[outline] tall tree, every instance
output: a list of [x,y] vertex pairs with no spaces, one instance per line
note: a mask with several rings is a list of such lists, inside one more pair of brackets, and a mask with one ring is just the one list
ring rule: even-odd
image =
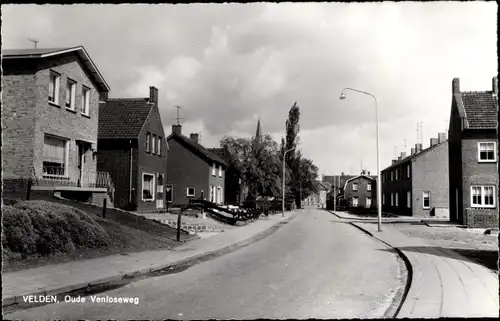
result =
[[286,158],[286,163],[289,168],[291,172],[291,189],[294,195],[296,205],[300,208],[300,180],[299,176],[300,170],[300,156],[296,149],[298,145],[299,141],[298,134],[300,130],[299,119],[300,121],[300,109],[296,101],[292,106],[289,111],[288,117],[285,123],[286,135],[285,146],[284,150],[286,151],[291,149],[291,151],[287,153]]

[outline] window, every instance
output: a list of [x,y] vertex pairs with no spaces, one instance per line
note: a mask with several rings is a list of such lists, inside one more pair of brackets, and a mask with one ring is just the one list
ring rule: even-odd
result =
[[219,177],[222,177],[222,167],[223,166],[219,165]]
[[195,195],[195,188],[193,187],[188,187],[187,190],[187,197],[194,197]]
[[68,140],[49,135],[44,135],[44,144],[42,166],[43,176],[67,176]]
[[410,165],[407,165],[407,178],[410,178],[411,169]]
[[358,205],[358,197],[353,197],[352,201],[353,207],[357,207]]
[[495,208],[495,190],[494,186],[471,186],[471,207],[482,207]]
[[411,191],[407,191],[407,207],[410,208],[411,208]]
[[67,80],[66,89],[66,95],[65,100],[66,98],[65,104],[66,108],[70,109],[71,110],[75,110],[76,87],[76,82],[68,78]]
[[396,169],[395,174],[395,180],[398,180],[399,176],[399,169]]
[[173,202],[173,185],[169,185],[171,184],[167,185],[166,185],[165,189],[166,193],[166,202],[171,203]]
[[398,206],[399,200],[399,195],[396,191],[395,196],[395,206]]
[[57,105],[59,104],[59,91],[60,75],[54,71],[50,71],[49,86],[49,94],[48,98],[49,102],[51,102]]
[[353,191],[358,191],[358,184],[357,183],[353,183]]
[[391,206],[394,206],[394,193],[391,193]]
[[385,205],[385,193],[383,193],[382,198],[383,205]]
[[80,107],[81,114],[88,116],[90,115],[90,88],[86,87],[87,86],[82,86],[82,103]]
[[213,163],[212,170],[212,175],[215,176],[216,176],[216,165],[217,164]]
[[478,145],[478,161],[483,162],[495,162],[496,160],[496,142],[479,142]]
[[366,197],[366,207],[369,207],[367,208],[371,207],[371,197]]
[[370,181],[367,185],[367,191],[371,191],[372,189],[372,187]]
[[150,144],[151,134],[148,132],[146,135],[146,139],[145,146],[146,152],[150,152]]
[[391,177],[390,180],[393,181],[393,171],[391,171],[390,175],[391,173]]
[[153,134],[152,139],[152,145],[151,143],[152,149],[152,154],[155,154],[156,152],[156,135]]
[[142,192],[143,190],[142,199],[144,201],[153,201],[155,192],[154,193],[155,181],[155,175],[146,173],[143,173],[143,178],[142,187],[143,185]]
[[424,191],[423,194],[423,209],[430,209],[430,192],[426,191]]
[[158,136],[157,141],[157,155],[161,156],[161,145],[162,141],[160,136]]

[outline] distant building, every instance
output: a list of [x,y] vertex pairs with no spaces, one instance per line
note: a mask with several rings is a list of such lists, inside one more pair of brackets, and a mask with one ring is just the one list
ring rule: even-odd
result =
[[452,86],[452,102],[449,127],[449,186],[450,192],[449,196],[450,214],[451,220],[472,227],[498,227],[498,150],[497,132],[498,100],[498,84],[497,77],[493,77],[492,90],[488,91],[461,92],[458,78],[453,79]]
[[341,175],[326,175],[323,177],[323,181],[329,183],[331,187],[327,195],[327,199],[329,199],[332,204],[334,197],[337,208],[356,205],[356,207],[364,206],[365,208],[368,203],[370,207],[375,206],[376,202],[376,176],[370,175],[370,171],[363,170],[360,175],[353,175],[342,172]]
[[448,180],[448,143],[445,133],[440,133],[437,138],[431,138],[429,147],[422,151],[422,144],[417,144],[411,149],[411,153],[408,157],[404,152],[396,159],[392,161],[392,165],[382,170],[382,208],[384,212],[388,212],[400,215],[405,215],[417,217],[436,217],[449,218],[448,199],[449,195]]

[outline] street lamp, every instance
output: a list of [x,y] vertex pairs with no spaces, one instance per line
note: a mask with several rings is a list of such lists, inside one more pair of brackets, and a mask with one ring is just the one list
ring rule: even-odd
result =
[[382,206],[381,193],[381,182],[380,163],[379,140],[379,124],[378,105],[377,100],[375,96],[367,92],[362,91],[350,88],[344,88],[341,93],[340,97],[341,101],[347,98],[345,91],[349,90],[367,95],[371,96],[375,100],[376,123],[376,137],[377,159],[377,177],[378,175],[377,184],[377,196],[378,218],[378,231],[381,232],[381,223],[382,211],[381,204]]
[[285,206],[285,160],[286,154],[294,149],[295,148],[290,148],[290,149],[284,152],[283,159],[283,171],[282,188],[282,215],[284,218]]

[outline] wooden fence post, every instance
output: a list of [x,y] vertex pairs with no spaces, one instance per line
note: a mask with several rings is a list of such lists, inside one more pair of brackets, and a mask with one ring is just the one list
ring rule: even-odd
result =
[[104,219],[106,215],[107,199],[108,198],[105,198],[104,197],[103,202],[102,216]]
[[180,241],[180,237],[181,223],[181,212],[178,213],[177,226],[177,241]]

